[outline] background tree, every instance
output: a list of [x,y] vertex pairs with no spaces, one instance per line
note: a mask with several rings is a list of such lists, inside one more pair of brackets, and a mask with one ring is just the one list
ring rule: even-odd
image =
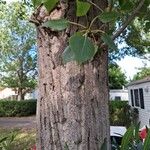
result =
[[28,17],[30,11],[28,7],[22,3],[20,2],[16,2],[14,3],[8,4],[4,3],[0,3],[0,8],[1,12],[0,19],[0,43],[1,41],[0,48],[0,85],[3,87],[8,87],[13,89],[17,92],[19,101],[21,99],[23,100],[26,93],[29,92],[34,89],[36,85],[37,69],[36,65],[37,61],[37,57],[35,45],[35,30],[33,26],[29,23],[28,24],[27,15]]
[[144,68],[139,68],[139,72],[136,72],[138,73],[134,75],[132,80],[134,81],[135,80],[139,80],[144,78],[150,76],[150,66],[149,68],[143,67]]
[[109,64],[108,74],[109,76],[109,88],[112,89],[123,89],[121,88],[127,84],[127,82],[126,77],[124,73],[122,72],[120,67],[116,64]]
[[[45,0],[43,1],[33,0],[36,9],[30,20],[36,25],[38,34],[38,41],[39,87],[40,94],[38,104],[38,115],[37,120],[38,124],[38,143],[37,147],[44,150],[51,149],[61,150],[64,148],[74,150],[80,149],[91,150],[98,150],[105,139],[109,147],[109,138],[108,94],[108,78],[107,74],[108,54],[108,47],[113,53],[117,48],[113,41],[114,40],[119,41],[119,36],[127,39],[127,34],[124,33],[125,29],[130,26],[137,15],[141,15],[141,8],[145,6],[149,8],[149,0],[136,0],[132,1],[120,0],[116,1],[108,0],[77,1],[57,0]],[[144,18],[150,13],[145,8],[143,18]],[[62,63],[64,62],[69,62],[66,64]]]

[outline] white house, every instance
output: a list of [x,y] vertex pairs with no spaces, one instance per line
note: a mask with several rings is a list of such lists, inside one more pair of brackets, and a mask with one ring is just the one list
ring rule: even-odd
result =
[[0,92],[0,99],[6,99],[4,98],[14,99],[12,98],[16,96],[16,95],[15,91],[10,88],[3,88],[5,89],[1,89]]
[[128,90],[123,88],[124,89],[113,89],[109,91],[110,99],[111,100],[115,100],[128,101]]
[[146,78],[144,78],[144,79],[132,82],[129,84],[128,84],[129,100],[129,104],[133,107],[138,109],[139,113],[139,120],[141,123],[141,127],[143,127],[145,125],[150,126],[150,76]]
[[[0,99],[6,99],[13,100],[17,98],[17,95],[15,91],[10,88],[3,88],[5,89],[1,89],[0,92]],[[25,96],[25,100],[32,99],[37,99],[37,90],[33,90],[31,93],[27,93]]]

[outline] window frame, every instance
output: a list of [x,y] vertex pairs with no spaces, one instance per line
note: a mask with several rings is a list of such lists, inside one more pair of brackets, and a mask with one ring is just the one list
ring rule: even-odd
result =
[[[130,90],[130,94],[131,106],[134,107],[138,108],[145,109],[145,105],[144,92],[143,88],[131,88]],[[140,91],[142,91],[142,95],[141,96]],[[135,94],[136,92],[136,96]]]

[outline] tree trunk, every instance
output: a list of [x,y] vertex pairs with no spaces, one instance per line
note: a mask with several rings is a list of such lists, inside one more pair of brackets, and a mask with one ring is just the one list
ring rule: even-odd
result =
[[25,93],[24,95],[23,90],[24,89],[20,88],[18,90],[18,101],[23,100],[24,100],[24,99]]
[[[37,128],[38,132],[37,137],[37,150],[65,150],[65,146],[70,150],[99,150],[105,138],[109,144],[109,133],[108,98],[108,86],[107,63],[108,55],[107,48],[103,48],[100,53],[96,56],[92,62],[88,62],[83,65],[79,65],[75,62],[70,62],[63,66],[61,55],[64,49],[67,45],[68,37],[78,29],[73,26],[66,31],[62,32],[54,32],[49,29],[43,28],[39,25],[37,28],[38,50],[39,83],[39,94],[37,110]],[[42,7],[36,12],[36,19],[41,22],[51,18],[51,19],[65,17],[72,21],[76,21],[75,14],[75,1],[70,1],[66,3],[61,3],[49,16]],[[103,9],[107,7],[107,2],[104,0],[100,3],[99,0],[94,1],[97,5],[102,6]],[[95,14],[97,13],[97,9],[92,9],[90,14]],[[78,21],[83,22],[85,18],[81,18],[83,19]],[[93,16],[89,15],[88,20]]]

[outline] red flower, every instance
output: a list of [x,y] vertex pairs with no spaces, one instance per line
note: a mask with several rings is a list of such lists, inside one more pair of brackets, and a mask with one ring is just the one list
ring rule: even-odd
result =
[[147,135],[147,129],[145,128],[141,130],[139,134],[139,135],[141,139],[145,139]]

